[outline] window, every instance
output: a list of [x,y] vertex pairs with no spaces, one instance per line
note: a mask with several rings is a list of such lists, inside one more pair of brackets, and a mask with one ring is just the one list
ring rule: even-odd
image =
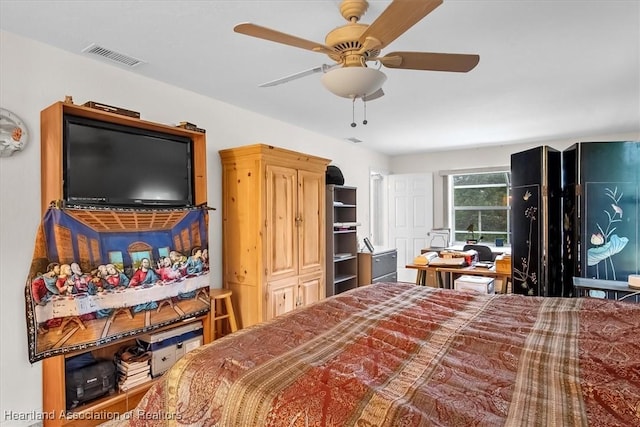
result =
[[151,256],[151,251],[138,251],[134,252],[131,252],[130,254],[132,261],[132,265],[133,269],[138,269],[140,266],[143,259],[146,259],[150,261],[148,262],[153,262],[153,260]]
[[166,247],[160,247],[158,248],[158,252],[159,258],[164,258],[169,256],[170,249],[167,245]]
[[453,231],[453,241],[460,243],[469,240],[476,240],[480,242],[493,244],[498,239],[502,239],[506,244],[510,243],[510,220],[509,216],[510,184],[510,171],[493,171],[486,172],[455,174],[448,175],[449,203],[449,223]]
[[123,256],[122,252],[118,251],[109,251],[108,254],[109,259],[109,263],[115,265],[118,269],[120,271],[124,271],[124,265]]

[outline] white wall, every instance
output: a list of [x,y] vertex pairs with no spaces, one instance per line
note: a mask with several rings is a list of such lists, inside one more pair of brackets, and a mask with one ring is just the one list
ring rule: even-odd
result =
[[341,140],[332,139],[219,102],[194,93],[139,76],[123,69],[59,50],[6,32],[0,32],[0,106],[18,115],[26,124],[31,137],[25,150],[8,158],[0,158],[0,312],[0,426],[26,426],[34,422],[8,421],[4,411],[27,412],[42,410],[41,363],[30,365],[28,359],[23,291],[32,255],[35,233],[40,220],[40,152],[39,115],[41,110],[70,94],[77,104],[92,100],[141,112],[143,120],[169,124],[187,120],[207,130],[208,201],[210,206],[219,208],[210,215],[210,251],[212,259],[213,287],[220,287],[221,271],[221,168],[218,153],[219,149],[261,142],[331,159],[342,169],[347,184],[358,187],[359,220],[368,231],[368,185],[370,168],[385,170],[389,167],[387,157]]
[[503,167],[510,168],[510,158],[511,154],[523,151],[532,148],[545,145],[560,151],[564,150],[577,142],[598,141],[640,141],[640,133],[613,135],[587,135],[571,140],[560,140],[540,141],[533,143],[525,143],[505,146],[505,145],[482,148],[425,153],[392,157],[390,173],[399,174],[426,172],[433,172],[434,190],[434,204],[433,223],[434,227],[441,227],[445,225],[446,219],[443,190],[444,186],[443,177],[439,175],[439,171],[444,171],[490,167]]

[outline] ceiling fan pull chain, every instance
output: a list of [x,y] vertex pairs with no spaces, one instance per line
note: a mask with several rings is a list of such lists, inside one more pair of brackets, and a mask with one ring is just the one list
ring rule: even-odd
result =
[[351,127],[356,127],[355,118],[355,101],[356,97],[352,98],[352,120]]
[[365,98],[363,98],[364,115],[363,120],[363,125],[367,125],[368,122],[366,118],[366,103],[367,103]]

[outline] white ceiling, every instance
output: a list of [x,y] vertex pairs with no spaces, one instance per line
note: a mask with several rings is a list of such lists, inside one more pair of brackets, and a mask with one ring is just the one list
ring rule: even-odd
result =
[[[363,146],[390,155],[477,146],[577,138],[587,135],[640,132],[640,0],[445,0],[443,4],[383,50],[382,55],[397,50],[480,54],[480,64],[468,74],[386,69],[385,96],[366,105],[368,125],[363,125],[363,106],[360,100],[355,103],[356,128],[352,128],[352,100],[335,96],[322,87],[318,73],[274,87],[260,88],[259,84],[331,62],[325,55],[233,33],[235,23],[251,22],[320,43],[328,31],[345,23],[339,12],[339,0],[184,1],[162,0],[120,1],[0,0],[0,28],[79,54],[91,43],[146,61],[131,71],[339,139],[358,138]],[[373,0],[361,23],[371,23],[391,2]]]

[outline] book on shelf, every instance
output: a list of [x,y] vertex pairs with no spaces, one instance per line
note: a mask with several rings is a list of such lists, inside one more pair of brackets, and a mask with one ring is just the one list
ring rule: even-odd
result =
[[126,391],[135,386],[151,380],[150,354],[146,353],[134,359],[124,360],[120,357],[115,357],[116,366],[118,377],[118,386],[120,390]]
[[128,367],[137,367],[142,366],[149,365],[149,363],[150,359],[146,359],[138,361],[126,361],[118,358],[115,360],[123,366]]
[[145,378],[150,377],[151,372],[150,365],[145,366],[147,367],[138,368],[135,370],[131,370],[125,371],[118,367],[118,379],[119,383],[124,384],[130,384],[138,381]]
[[206,133],[205,129],[200,128],[196,125],[187,121],[181,121],[175,126],[185,129],[195,131],[202,133]]
[[124,365],[120,362],[116,362],[116,366],[122,371],[126,372],[143,370],[146,369],[148,370],[151,366],[147,363],[142,365],[136,365],[132,366]]
[[353,256],[351,253],[336,253],[334,256],[335,259],[340,259],[347,258]]
[[120,378],[119,376],[120,381],[128,381],[133,382],[138,380],[142,378],[145,378],[150,375],[150,370],[146,371],[142,371],[134,374],[129,374],[123,375],[125,374],[120,374]]
[[140,117],[140,113],[136,111],[129,110],[119,107],[112,106],[97,102],[93,101],[88,101],[81,105],[83,106],[108,112],[127,116],[139,119]]
[[128,367],[124,366],[120,363],[116,363],[117,368],[120,373],[127,375],[132,375],[141,372],[149,372],[150,370],[150,366],[149,364],[138,366],[132,367]]
[[127,378],[126,380],[118,382],[118,388],[122,391],[126,391],[134,387],[148,382],[152,380],[150,373],[149,372],[146,376],[134,379],[131,379]]
[[353,228],[362,225],[358,222],[335,222],[333,225],[334,229],[343,229],[341,230]]
[[149,353],[147,353],[137,359],[133,360],[125,360],[119,357],[116,357],[116,363],[124,367],[129,369],[144,366],[148,366],[151,358]]

